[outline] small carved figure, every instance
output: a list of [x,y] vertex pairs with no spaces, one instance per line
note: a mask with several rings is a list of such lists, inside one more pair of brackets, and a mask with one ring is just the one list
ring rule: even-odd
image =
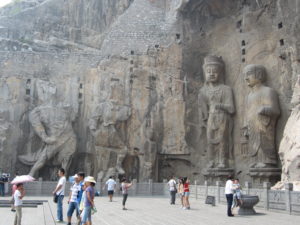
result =
[[199,108],[200,126],[206,128],[207,140],[207,152],[209,161],[207,167],[210,168],[224,168],[228,167],[227,162],[232,146],[232,130],[233,126],[232,121],[232,115],[234,114],[235,110],[233,95],[232,90],[229,86],[222,84],[222,76],[224,76],[224,63],[221,57],[213,56],[209,56],[204,59],[204,63],[203,67],[206,79],[205,85],[200,90],[198,98]]
[[275,132],[276,124],[280,111],[278,97],[275,90],[263,84],[266,79],[266,71],[263,65],[249,65],[244,68],[245,81],[251,89],[251,91],[247,97],[246,102],[245,113],[246,117],[244,129],[245,129],[244,135],[248,140],[249,153],[253,161],[249,167],[256,168],[271,168],[276,166],[277,162],[275,147]]
[[56,94],[56,89],[55,85],[47,81],[38,80],[37,83],[37,90],[39,105],[30,112],[29,116],[29,120],[35,133],[39,136],[43,143],[42,148],[40,149],[34,154],[19,156],[20,161],[27,165],[33,165],[30,171],[29,175],[33,176],[44,166],[51,160],[53,163],[62,167],[67,171],[71,163],[72,157],[76,150],[76,139],[71,122],[75,119],[75,114],[70,105],[56,104],[54,95]]

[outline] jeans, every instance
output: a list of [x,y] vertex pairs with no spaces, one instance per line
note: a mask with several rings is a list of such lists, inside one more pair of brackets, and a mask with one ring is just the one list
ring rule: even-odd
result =
[[170,202],[171,204],[175,204],[176,195],[176,191],[170,191],[171,201]]
[[227,204],[227,214],[228,216],[232,216],[233,215],[231,209],[231,208],[233,201],[233,194],[226,194]]
[[59,195],[57,205],[57,220],[62,221],[63,221],[63,201],[64,195]]
[[79,217],[79,212],[78,203],[76,202],[70,202],[69,205],[68,209],[67,214],[68,217],[72,217],[74,210],[76,211],[76,216]]
[[5,184],[4,183],[0,183],[0,195],[3,196],[5,195]]
[[123,198],[122,205],[125,206],[128,195],[129,194],[123,194]]

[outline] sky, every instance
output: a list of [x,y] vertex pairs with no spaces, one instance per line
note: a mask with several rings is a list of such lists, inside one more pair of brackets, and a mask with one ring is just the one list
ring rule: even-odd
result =
[[0,0],[0,7],[1,7],[13,1],[11,0]]

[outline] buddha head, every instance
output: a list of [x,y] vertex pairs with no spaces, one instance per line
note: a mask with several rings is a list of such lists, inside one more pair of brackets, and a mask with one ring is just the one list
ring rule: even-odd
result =
[[243,72],[245,77],[246,78],[244,78],[246,82],[249,87],[253,87],[264,82],[266,79],[266,71],[265,67],[261,65],[251,64],[245,67]]
[[206,81],[208,83],[216,83],[220,81],[221,76],[224,71],[224,63],[221,57],[215,56],[208,56],[204,58],[204,63],[203,67],[205,75]]

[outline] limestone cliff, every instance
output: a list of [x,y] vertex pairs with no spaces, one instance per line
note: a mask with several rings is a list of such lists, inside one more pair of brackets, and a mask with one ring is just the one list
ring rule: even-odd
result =
[[[1,123],[0,130],[0,168],[12,173],[19,169],[25,173],[29,172],[30,166],[20,162],[17,156],[34,154],[43,148],[45,142],[37,135],[28,117],[31,111],[40,106],[37,93],[39,80],[46,80],[56,85],[55,104],[72,105],[75,118],[71,125],[76,135],[76,153],[73,155],[69,173],[74,174],[78,169],[103,179],[109,173],[125,174],[131,178],[161,180],[173,174],[203,181],[204,177],[201,172],[207,161],[207,142],[205,128],[200,126],[197,96],[204,83],[203,60],[206,55],[221,55],[225,65],[224,83],[233,89],[236,112],[233,116],[233,147],[228,157],[228,164],[242,180],[250,180],[249,171],[249,156],[241,136],[245,111],[245,98],[248,93],[242,71],[247,64],[259,63],[266,66],[268,85],[276,90],[280,99],[281,116],[276,127],[276,147],[277,151],[289,113],[288,109],[296,76],[299,72],[299,41],[297,37],[299,33],[299,18],[300,4],[293,0],[282,1],[278,0],[158,0],[40,0],[30,1],[26,0],[0,9],[0,112]],[[53,171],[58,165],[50,160],[40,171],[39,175],[47,179],[54,179]]]

